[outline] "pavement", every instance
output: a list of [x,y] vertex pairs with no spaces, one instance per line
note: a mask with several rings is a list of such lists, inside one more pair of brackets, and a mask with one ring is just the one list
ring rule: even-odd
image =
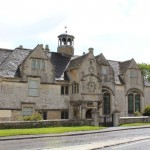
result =
[[[57,150],[91,150],[95,150],[102,149],[108,147],[115,146],[123,144],[127,144],[129,143],[136,142],[144,140],[150,140],[150,136],[140,136],[136,137],[119,139],[116,139],[98,142],[93,142],[81,145],[69,146],[58,148],[47,148],[49,147],[41,148],[34,148],[34,150],[52,150],[50,149]],[[143,128],[150,128],[150,125],[144,125],[146,126],[128,127],[110,127],[105,129],[99,130],[89,131],[85,131],[71,132],[60,134],[48,134],[30,135],[20,135],[16,136],[0,137],[0,141],[16,140],[33,139],[38,138],[55,137],[72,136],[80,135],[93,134],[97,133],[114,132],[124,130],[140,129]],[[32,147],[31,149],[27,149],[29,150],[33,150]]]

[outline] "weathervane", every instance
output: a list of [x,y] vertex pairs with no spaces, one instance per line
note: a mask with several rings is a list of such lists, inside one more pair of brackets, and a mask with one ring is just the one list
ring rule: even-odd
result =
[[63,28],[65,28],[65,33],[67,33],[67,25]]

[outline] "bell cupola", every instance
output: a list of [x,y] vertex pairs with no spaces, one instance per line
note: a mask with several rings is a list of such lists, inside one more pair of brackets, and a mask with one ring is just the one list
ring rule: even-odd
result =
[[74,42],[74,36],[67,34],[67,30],[66,33],[62,34],[58,36],[58,45],[57,52],[63,54],[70,56],[73,56],[74,54],[74,46],[73,48]]

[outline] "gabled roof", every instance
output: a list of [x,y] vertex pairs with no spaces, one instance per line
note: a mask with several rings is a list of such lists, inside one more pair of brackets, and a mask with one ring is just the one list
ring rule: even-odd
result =
[[95,56],[96,59],[98,64],[103,65],[109,65],[108,60],[106,59],[102,53],[99,55]]
[[17,48],[10,53],[10,54],[0,66],[0,76],[5,77],[14,77],[16,74],[19,66],[27,56],[30,52],[30,50],[28,49],[21,49]]
[[85,54],[70,61],[70,63],[67,69],[67,70],[71,70],[74,69],[79,68],[79,67],[83,62],[85,60],[89,53],[88,53],[86,54]]
[[2,49],[1,47],[0,52],[0,66],[4,60],[14,51],[12,50],[6,49]]
[[133,59],[122,62],[119,62],[120,70],[121,75],[122,74],[125,73],[132,61],[132,60]]
[[53,52],[47,54],[50,59],[52,64],[55,65],[55,76],[56,78],[60,78],[62,76],[66,69],[70,61],[71,57],[68,57],[59,53]]

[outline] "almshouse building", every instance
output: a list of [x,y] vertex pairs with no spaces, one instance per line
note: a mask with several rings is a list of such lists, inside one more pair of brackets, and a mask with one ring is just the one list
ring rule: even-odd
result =
[[44,120],[57,119],[88,119],[93,117],[93,112],[98,113],[97,117],[112,115],[113,112],[120,111],[120,116],[133,116],[135,111],[141,112],[146,105],[150,104],[150,82],[145,81],[137,64],[134,59],[122,62],[118,61],[108,60],[101,54],[97,56],[93,56],[93,48],[89,48],[88,52],[83,54],[82,56],[74,56],[74,36],[65,33],[58,36],[58,45],[57,52],[51,52],[46,44],[45,48],[43,45],[38,45],[32,50],[23,48],[21,45],[13,50],[5,49],[0,49],[0,120],[19,120],[20,117],[33,114],[34,112],[38,112],[42,114]]

